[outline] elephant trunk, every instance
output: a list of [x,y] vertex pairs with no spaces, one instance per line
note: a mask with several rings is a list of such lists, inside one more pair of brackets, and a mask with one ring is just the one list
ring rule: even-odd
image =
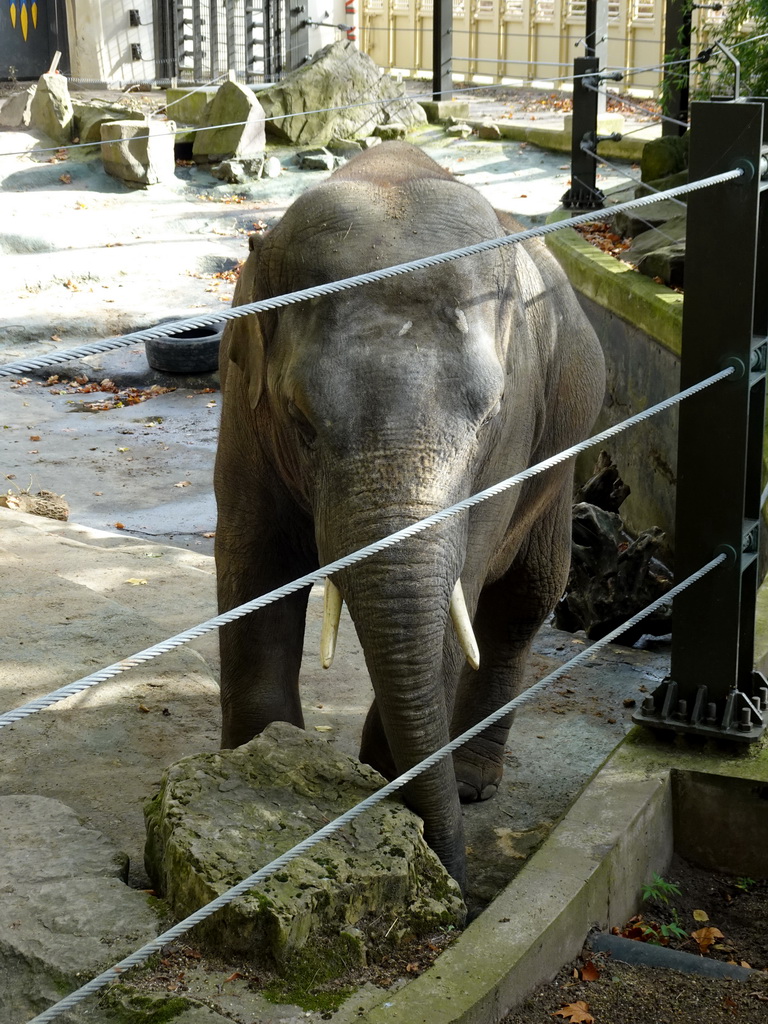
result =
[[[402,773],[448,742],[450,713],[446,705],[443,664],[445,634],[460,565],[457,549],[462,549],[463,529],[443,524],[428,536],[422,535],[379,554],[338,575],[338,582],[362,645],[376,698],[376,729],[367,724],[361,757],[386,774]],[[455,878],[463,884],[464,848],[459,804],[451,758],[446,758],[405,787],[406,802],[424,819],[426,840]],[[471,632],[467,614],[457,610],[458,621]]]

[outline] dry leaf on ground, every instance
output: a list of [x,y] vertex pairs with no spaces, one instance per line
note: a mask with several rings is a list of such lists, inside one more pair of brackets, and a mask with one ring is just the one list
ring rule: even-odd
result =
[[719,929],[714,927],[701,928],[691,933],[691,937],[695,940],[699,947],[701,953],[706,954],[709,948],[716,939],[725,937]]
[[574,1024],[593,1024],[594,1018],[588,1011],[588,1004],[582,1000],[569,1004],[554,1012],[552,1016],[559,1016],[565,1018]]

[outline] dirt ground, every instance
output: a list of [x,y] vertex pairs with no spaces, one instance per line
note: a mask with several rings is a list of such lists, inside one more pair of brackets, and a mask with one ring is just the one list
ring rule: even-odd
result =
[[[731,1020],[745,1024],[763,1024],[768,1018],[768,939],[765,932],[768,919],[768,881],[714,875],[675,858],[663,881],[677,886],[679,894],[669,894],[668,901],[649,899],[640,911],[646,928],[653,929],[675,923],[684,935],[669,941],[669,947],[701,956],[753,967],[757,972],[744,981],[715,979],[664,969],[625,964],[607,955],[584,950],[580,958],[563,967],[551,984],[538,989],[515,1010],[502,1019],[501,1024],[542,1024],[556,1020],[572,1021],[576,1024],[716,1024]],[[638,933],[638,921],[629,922],[625,931]],[[714,936],[706,934],[709,928],[723,934]],[[699,942],[708,948],[703,954]]]

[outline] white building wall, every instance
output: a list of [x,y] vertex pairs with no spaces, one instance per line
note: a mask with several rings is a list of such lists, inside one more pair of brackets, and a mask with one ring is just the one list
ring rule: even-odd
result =
[[[156,77],[154,50],[153,0],[66,0],[72,78],[97,82],[152,80]],[[130,25],[129,12],[132,8],[138,11],[141,24],[135,27]],[[143,59],[133,60],[131,44],[139,44]]]

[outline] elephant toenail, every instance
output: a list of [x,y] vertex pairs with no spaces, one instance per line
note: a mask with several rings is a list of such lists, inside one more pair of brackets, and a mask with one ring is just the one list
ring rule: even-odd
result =
[[484,787],[480,794],[479,799],[484,801],[491,798],[497,794],[498,788],[498,784],[492,784]]

